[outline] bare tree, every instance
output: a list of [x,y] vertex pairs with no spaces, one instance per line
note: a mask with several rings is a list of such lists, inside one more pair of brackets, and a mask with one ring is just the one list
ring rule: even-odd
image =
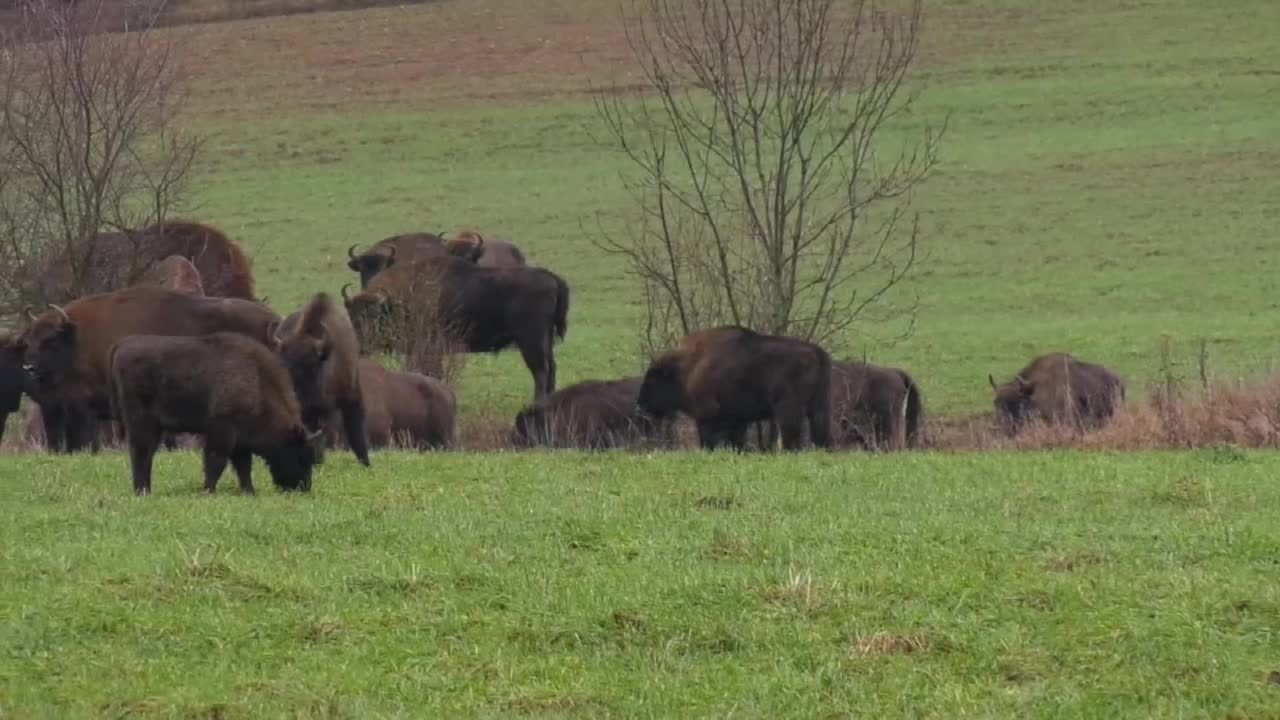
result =
[[920,258],[918,224],[909,209],[912,192],[933,169],[944,125],[901,132],[916,95],[904,87],[918,47],[923,17],[919,0],[899,12],[883,11],[866,0],[632,0],[624,15],[629,45],[642,76],[643,93],[623,93],[616,87],[597,89],[596,107],[610,138],[636,170],[625,181],[640,205],[641,221],[622,231],[598,233],[598,246],[623,257],[641,282],[648,311],[644,338],[650,350],[668,345],[674,338],[707,325],[730,323],[826,343],[838,341],[855,322],[903,313],[914,320],[914,307],[895,310],[879,302],[906,278]]
[[125,32],[103,33],[111,9],[106,0],[86,0],[73,4],[55,0],[22,0],[20,19],[0,30],[0,209],[0,313],[13,314],[25,306],[64,301],[90,292],[107,290],[136,280],[147,267],[139,249],[140,230],[162,220],[182,193],[200,145],[198,139],[184,132],[176,121],[182,97],[173,39],[152,30],[160,6]]

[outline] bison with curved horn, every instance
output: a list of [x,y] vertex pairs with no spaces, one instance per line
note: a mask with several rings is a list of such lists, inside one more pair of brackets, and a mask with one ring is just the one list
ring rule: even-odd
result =
[[446,242],[446,250],[449,254],[463,259],[483,267],[522,267],[527,265],[525,257],[518,247],[509,241],[493,239],[488,240],[478,232],[471,230],[465,230]]
[[431,233],[412,233],[392,236],[376,243],[360,253],[355,252],[358,245],[349,246],[347,267],[360,275],[361,288],[366,288],[375,276],[399,263],[410,263],[418,259],[446,254],[446,245],[441,236]]
[[1054,353],[1036,357],[1008,383],[998,384],[990,374],[988,379],[993,389],[995,410],[1002,427],[1012,435],[1031,422],[1074,425],[1079,428],[1093,428],[1105,424],[1114,414],[1125,398],[1125,384],[1120,376],[1106,367],[1080,360],[1067,353]]

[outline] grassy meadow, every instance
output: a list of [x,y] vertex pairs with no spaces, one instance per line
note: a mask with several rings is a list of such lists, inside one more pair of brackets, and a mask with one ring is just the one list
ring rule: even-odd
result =
[[[370,471],[338,452],[318,471],[313,497],[279,496],[258,463],[259,497],[240,498],[229,475],[218,498],[201,496],[197,455],[171,452],[157,459],[154,497],[132,498],[125,457],[9,456],[0,461],[0,717],[1013,717],[1277,717],[1280,694],[1268,675],[1280,669],[1280,600],[1275,581],[1279,454],[1221,449],[1172,453],[805,454],[788,458],[691,453],[377,453]],[[1212,8],[1194,1],[932,0],[914,83],[922,95],[905,131],[950,117],[939,169],[916,196],[928,260],[891,303],[920,302],[916,329],[905,341],[885,341],[902,328],[871,328],[848,338],[846,353],[909,369],[923,388],[928,413],[945,418],[989,411],[988,373],[1007,378],[1035,354],[1062,349],[1119,369],[1136,398],[1161,375],[1160,346],[1169,343],[1180,375],[1194,378],[1197,345],[1208,342],[1210,374],[1221,379],[1269,370],[1280,353],[1280,43],[1280,3],[1243,0]],[[559,272],[573,288],[568,340],[557,349],[561,383],[639,372],[638,303],[621,265],[591,245],[597,222],[625,224],[635,216],[618,176],[628,168],[598,137],[589,85],[629,79],[613,0],[444,0],[422,5],[177,27],[191,80],[189,124],[208,139],[187,215],[226,229],[252,253],[260,290],[280,312],[356,279],[345,267],[345,248],[405,231],[475,228],[519,243],[533,262]],[[530,394],[531,381],[517,354],[469,357],[458,390],[463,425],[509,419]]]

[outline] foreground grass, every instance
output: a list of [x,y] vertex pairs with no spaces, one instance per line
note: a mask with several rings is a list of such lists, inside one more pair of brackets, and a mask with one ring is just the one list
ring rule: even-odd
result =
[[848,713],[863,716],[1261,717],[1276,710],[1280,694],[1266,679],[1279,666],[1280,592],[1274,582],[1280,455],[1217,451],[1123,456],[1069,454],[757,457],[618,454],[379,455],[372,473],[337,455],[324,467],[312,497],[280,496],[261,478],[259,498],[199,495],[195,455],[162,455],[153,498],[131,498],[123,456],[9,459],[0,477],[0,716],[342,717],[475,715],[812,717]]

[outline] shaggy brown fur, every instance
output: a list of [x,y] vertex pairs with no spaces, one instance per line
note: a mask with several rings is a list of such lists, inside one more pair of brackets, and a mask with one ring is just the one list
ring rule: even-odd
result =
[[910,375],[899,369],[852,362],[833,362],[831,373],[831,384],[833,423],[838,445],[859,445],[868,450],[898,450],[917,446],[923,409],[920,391]]
[[504,267],[519,267],[528,265],[524,256],[516,245],[510,242],[496,239],[489,240],[473,230],[463,230],[445,244],[448,253],[483,267],[499,268]]
[[108,356],[110,348],[123,337],[140,334],[193,336],[225,331],[238,333],[273,346],[272,330],[280,317],[259,303],[241,299],[201,297],[150,286],[141,286],[79,299],[63,308],[51,308],[34,319],[21,338],[25,344],[25,362],[34,376],[35,399],[41,404],[48,423],[64,429],[49,440],[52,448],[74,451],[97,437],[92,427],[96,420],[111,418]]
[[511,433],[511,443],[519,448],[539,445],[558,448],[607,448],[625,445],[648,437],[656,429],[653,420],[637,410],[636,406],[643,378],[634,377],[611,381],[584,381],[559,390],[524,408],[517,414]]
[[171,255],[151,266],[143,275],[138,284],[143,285],[152,285],[175,291],[195,295],[205,295],[201,276],[197,268],[187,259],[179,255]]
[[363,465],[369,466],[368,443],[358,363],[360,347],[346,311],[335,304],[327,293],[318,293],[303,309],[287,318],[276,334],[280,353],[291,375],[302,409],[303,421],[309,430],[321,430],[335,412],[339,414],[353,452]]
[[153,457],[165,433],[192,433],[204,436],[203,462],[206,491],[213,493],[229,459],[245,493],[255,492],[251,478],[252,454],[265,458],[275,483],[283,489],[309,491],[315,458],[287,370],[272,351],[258,342],[234,333],[216,333],[198,337],[134,335],[114,344],[109,355],[115,409],[125,426],[129,447],[134,489],[138,495],[150,494]]
[[417,259],[442,255],[447,251],[442,237],[431,233],[413,233],[393,236],[376,243],[357,255],[355,251],[357,245],[352,245],[348,250],[348,268],[360,274],[360,287],[365,289],[376,275],[398,263],[403,264],[411,264]]
[[1080,427],[1096,427],[1108,421],[1125,398],[1125,387],[1122,378],[1105,367],[1079,360],[1068,354],[1056,353],[1037,357],[1010,382],[998,385],[992,376],[988,376],[995,394],[994,403],[998,419],[1008,432],[1016,432],[1029,421],[1039,421],[1055,424],[1068,424]]
[[745,328],[728,326],[688,334],[675,349],[654,360],[646,374],[638,397],[638,408],[661,420],[681,411],[691,416],[697,424],[700,444],[709,449],[726,443],[737,449],[745,449],[747,431],[753,422],[772,420],[780,432],[785,450],[799,449],[803,443],[806,419],[813,442],[820,447],[831,447],[830,404],[831,365],[829,355],[820,346],[794,339],[760,334]]
[[[456,395],[444,382],[417,373],[389,371],[371,359],[361,358],[359,364],[369,442],[372,447],[386,447],[394,445],[422,450],[453,448],[456,442]],[[340,445],[346,445],[346,434],[342,432],[335,441]]]

